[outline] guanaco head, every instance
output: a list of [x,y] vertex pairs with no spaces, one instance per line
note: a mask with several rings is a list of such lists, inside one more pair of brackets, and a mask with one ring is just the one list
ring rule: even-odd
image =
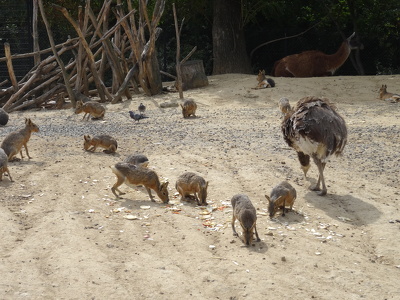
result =
[[351,50],[356,49],[362,49],[364,48],[363,44],[358,41],[358,40],[354,38],[355,36],[355,32],[353,32],[353,34],[349,36],[346,40]]
[[168,184],[169,184],[168,180],[160,185],[160,188],[157,194],[159,197],[163,202],[164,203],[168,203],[169,201]]
[[85,150],[88,150],[91,145],[91,139],[90,135],[84,135],[84,146],[83,146]]
[[25,123],[26,127],[28,127],[29,128],[31,132],[39,132],[39,127],[35,124],[32,122],[30,118],[25,118]]

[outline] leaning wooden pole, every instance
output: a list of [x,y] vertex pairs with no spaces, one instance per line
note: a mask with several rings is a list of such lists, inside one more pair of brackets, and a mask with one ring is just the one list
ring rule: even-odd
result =
[[43,0],[38,0],[41,15],[45,25],[53,53],[61,69],[64,81],[68,95],[73,106],[75,107],[76,101],[74,94],[71,87],[70,88],[69,80],[69,76],[67,73],[63,62],[59,56],[56,49],[54,41],[52,32],[46,16],[42,1]]
[[33,45],[34,57],[34,65],[38,65],[39,64],[41,60],[39,52],[40,50],[39,44],[38,27],[38,11],[39,9],[38,4],[38,0],[33,0],[33,7],[32,26]]
[[14,71],[11,55],[10,45],[7,41],[5,44],[4,42],[5,55],[7,59],[7,62],[6,62],[9,74],[10,79],[14,89],[14,93],[18,91],[18,84]]
[[[176,56],[176,69],[177,75],[176,84],[179,94],[180,99],[183,99],[183,95],[182,80],[181,72],[180,55],[180,30],[178,26],[177,16],[175,7],[175,3],[173,3],[173,11],[175,27],[177,45]],[[182,29],[182,24],[181,27]]]
[[66,8],[60,6],[53,3],[54,8],[62,12],[65,17],[72,25],[79,36],[82,44],[86,52],[88,59],[90,69],[96,86],[98,90],[99,96],[102,102],[106,102],[105,95],[111,102],[112,96],[105,87],[99,76],[98,72],[96,68],[94,56],[85,38],[76,21],[72,19],[69,13]]

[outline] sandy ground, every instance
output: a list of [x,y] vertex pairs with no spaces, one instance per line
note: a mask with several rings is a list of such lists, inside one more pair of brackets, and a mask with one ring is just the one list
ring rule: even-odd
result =
[[[399,178],[400,105],[378,100],[378,89],[386,83],[390,92],[400,92],[400,76],[339,77],[298,79],[276,78],[276,88],[255,91],[256,76],[234,74],[209,77],[210,86],[185,92],[185,98],[192,98],[198,103],[197,118],[183,119],[180,108],[159,108],[161,102],[178,101],[178,95],[170,93],[150,98],[140,95],[116,105],[108,104],[104,121],[81,121],[82,115],[74,115],[72,110],[44,110],[12,113],[8,125],[0,128],[0,141],[10,132],[23,126],[24,117],[30,117],[40,128],[40,132],[33,134],[28,144],[32,159],[9,163],[14,183],[5,175],[0,183],[0,226],[1,234],[0,299],[400,299],[400,211]],[[317,167],[313,164],[305,181],[295,152],[284,143],[280,129],[280,115],[276,102],[285,95],[293,104],[301,98],[310,95],[326,97],[336,103],[339,112],[347,122],[349,136],[343,157],[330,159],[325,171],[329,194],[322,198],[307,188],[317,179]],[[169,180],[170,203],[151,202],[144,188],[120,187],[127,194],[117,200],[109,189],[117,180],[109,167],[132,153],[142,153],[148,156],[151,168],[157,172],[162,180]],[[258,212],[257,228],[262,241],[248,247],[232,235],[230,198],[238,192],[249,196]],[[194,171],[209,181],[208,208],[199,208],[195,203],[181,202],[175,191],[175,180],[185,171]],[[296,188],[298,196],[292,212],[271,220],[267,214],[267,202],[263,195],[270,193],[272,186],[286,179]],[[101,152],[91,153],[83,151],[83,134],[111,134],[120,145],[115,156]],[[127,112],[131,109],[136,110],[140,101],[146,105],[148,118],[134,125]],[[136,216],[135,220],[126,219],[127,215]],[[237,221],[236,228],[241,235],[241,228]]]

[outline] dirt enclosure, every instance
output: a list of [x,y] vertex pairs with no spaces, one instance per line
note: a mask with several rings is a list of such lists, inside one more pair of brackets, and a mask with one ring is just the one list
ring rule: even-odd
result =
[[[2,239],[0,273],[0,298],[5,299],[400,299],[400,211],[399,178],[400,164],[400,103],[390,103],[378,99],[379,86],[386,83],[390,92],[400,92],[400,76],[335,77],[298,79],[276,78],[276,88],[255,90],[256,76],[233,74],[209,77],[210,86],[185,92],[185,98],[194,99],[198,103],[197,118],[183,119],[180,107],[160,108],[163,102],[179,102],[177,94],[170,93],[150,98],[142,95],[115,105],[107,104],[104,121],[82,121],[82,115],[74,115],[72,110],[32,110],[10,114],[10,122],[0,129],[0,142],[11,131],[23,126],[25,117],[31,118],[41,129],[32,135],[27,147],[32,158],[8,164],[14,183],[5,175],[0,183],[0,227]],[[348,142],[342,157],[333,157],[324,171],[329,194],[322,198],[307,188],[317,180],[317,168],[313,163],[305,181],[295,152],[284,143],[280,129],[280,115],[277,104],[281,97],[288,97],[293,105],[300,98],[311,95],[326,97],[336,104],[348,127]],[[149,168],[155,169],[162,181],[169,180],[170,203],[151,202],[144,187],[131,188],[125,185],[119,188],[126,193],[122,199],[116,199],[110,189],[117,179],[109,167],[133,153],[143,153],[150,159]],[[257,227],[261,240],[246,248],[239,238],[232,235],[230,198],[237,193],[247,194],[257,209]],[[207,207],[199,207],[193,202],[181,202],[175,191],[175,180],[185,171],[194,171],[209,181]],[[292,212],[269,219],[265,197],[275,184],[287,179],[297,189],[297,198]],[[93,153],[83,151],[83,134],[110,134],[118,141],[117,154],[109,155],[99,150]],[[148,118],[135,123],[129,117],[128,110],[136,110],[141,101],[145,104]],[[242,235],[238,221],[235,228]]]

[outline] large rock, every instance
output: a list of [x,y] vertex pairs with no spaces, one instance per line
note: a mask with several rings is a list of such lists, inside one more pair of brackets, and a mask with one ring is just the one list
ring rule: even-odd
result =
[[9,117],[8,113],[4,110],[5,109],[0,108],[0,125],[4,126],[5,125],[8,123]]

